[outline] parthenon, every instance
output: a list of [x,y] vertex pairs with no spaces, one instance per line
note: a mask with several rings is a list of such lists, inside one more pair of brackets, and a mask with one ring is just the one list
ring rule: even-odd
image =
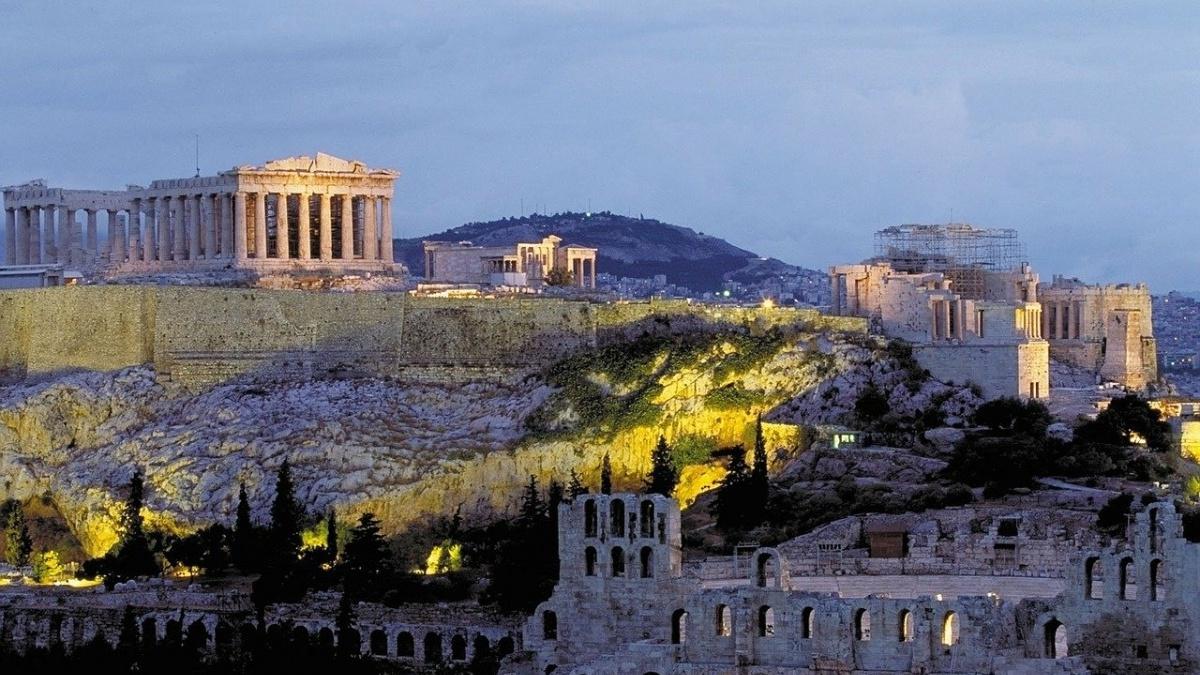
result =
[[[245,268],[259,272],[320,271],[336,272],[395,271],[391,201],[397,172],[317,153],[316,157],[301,156],[266,162],[259,166],[239,166],[214,176],[152,181],[148,187],[130,186],[124,191],[77,190],[50,187],[40,180],[4,189],[6,266],[57,264],[91,270],[137,273],[172,272]],[[101,217],[107,234],[102,244],[100,234]],[[85,212],[83,224],[76,219],[79,210]]]

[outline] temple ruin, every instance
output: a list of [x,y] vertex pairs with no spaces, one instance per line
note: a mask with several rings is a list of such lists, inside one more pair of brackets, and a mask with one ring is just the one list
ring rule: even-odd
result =
[[476,246],[468,242],[424,241],[424,280],[430,284],[524,287],[540,287],[548,283],[556,270],[566,271],[570,286],[592,289],[596,287],[596,267],[597,249],[589,247],[562,245],[562,238],[552,234],[535,243],[518,243],[513,246]]

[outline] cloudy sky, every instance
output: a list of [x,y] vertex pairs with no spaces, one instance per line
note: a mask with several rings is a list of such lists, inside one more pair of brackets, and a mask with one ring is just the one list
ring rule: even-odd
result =
[[93,3],[0,0],[0,186],[40,177],[66,187],[113,187],[193,174],[193,134],[200,134],[202,172],[319,150],[403,171],[394,205],[401,236],[416,236],[459,224],[534,211],[603,210],[651,216],[727,238],[737,245],[813,268],[869,256],[872,231],[891,224],[955,220],[1018,229],[1044,279],[1057,271],[1094,280],[1146,280],[1158,290],[1200,288],[1200,3],[1017,2],[523,2],[192,2]]

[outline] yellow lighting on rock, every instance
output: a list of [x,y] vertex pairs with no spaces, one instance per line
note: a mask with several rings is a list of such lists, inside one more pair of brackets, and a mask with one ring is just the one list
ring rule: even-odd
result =
[[428,575],[436,575],[460,570],[462,566],[462,544],[447,540],[432,548],[427,558],[424,573]]

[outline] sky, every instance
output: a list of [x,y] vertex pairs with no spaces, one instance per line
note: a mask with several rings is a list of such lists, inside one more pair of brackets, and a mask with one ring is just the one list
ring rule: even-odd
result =
[[1200,2],[654,2],[261,2],[0,2],[0,186],[44,177],[52,186],[105,189],[194,174],[195,134],[200,136],[200,170],[207,175],[239,165],[320,151],[401,171],[393,205],[398,237],[420,236],[467,222],[534,212],[609,210],[685,225],[765,255],[817,269],[870,256],[873,231],[895,224],[957,221],[1019,230],[1029,258],[1045,280],[1059,273],[1098,282],[1147,281],[1155,292],[1200,287]]

